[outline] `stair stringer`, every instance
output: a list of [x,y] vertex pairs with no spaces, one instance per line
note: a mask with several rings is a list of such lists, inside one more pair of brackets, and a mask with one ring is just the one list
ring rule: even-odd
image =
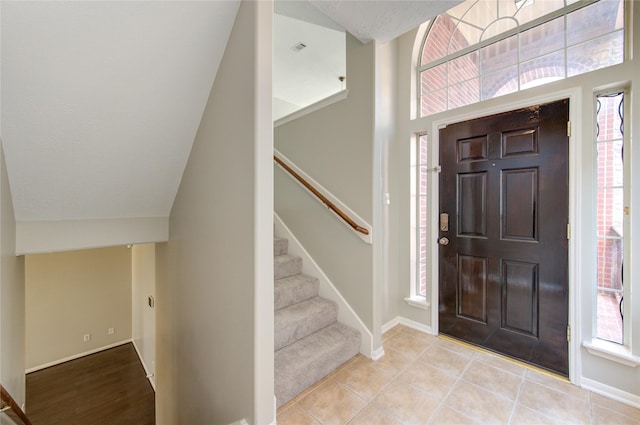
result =
[[338,304],[338,321],[359,331],[361,335],[360,353],[369,358],[376,360],[382,356],[374,354],[373,341],[373,336],[371,332],[362,321],[357,314],[336,288],[318,265],[276,213],[274,211],[274,234],[280,237],[288,239],[289,243],[288,250],[289,254],[301,257],[303,265],[302,273],[319,278],[319,295],[324,298],[334,301]]

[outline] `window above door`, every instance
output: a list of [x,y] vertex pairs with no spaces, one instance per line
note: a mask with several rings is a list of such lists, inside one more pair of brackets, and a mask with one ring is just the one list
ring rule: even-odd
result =
[[419,109],[422,117],[452,109],[614,65],[624,62],[624,0],[583,1],[569,0],[528,0],[488,1],[468,0],[433,19],[424,37],[418,65]]

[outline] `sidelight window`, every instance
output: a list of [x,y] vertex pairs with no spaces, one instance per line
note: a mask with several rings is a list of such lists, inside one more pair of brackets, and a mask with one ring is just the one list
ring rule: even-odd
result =
[[417,212],[418,221],[417,226],[418,233],[417,237],[418,243],[418,277],[417,282],[416,295],[426,297],[427,267],[427,226],[428,220],[427,212],[428,208],[427,199],[427,177],[428,173],[427,156],[427,146],[428,138],[426,134],[418,135],[418,150],[417,155],[418,159],[417,204],[418,211]]
[[624,120],[625,98],[624,91],[596,95],[596,135],[595,140],[597,187],[596,215],[597,262],[596,305],[597,303],[596,326],[598,338],[621,344],[625,343],[625,293],[629,293],[630,282],[625,282],[624,276],[625,252],[625,233],[628,228],[628,201],[625,191],[625,125]]
[[499,1],[467,0],[435,18],[431,23],[423,42],[418,68],[419,105],[420,115],[424,117],[441,112],[614,65],[624,62],[624,0],[581,1],[571,0],[547,0],[543,1],[525,0]]

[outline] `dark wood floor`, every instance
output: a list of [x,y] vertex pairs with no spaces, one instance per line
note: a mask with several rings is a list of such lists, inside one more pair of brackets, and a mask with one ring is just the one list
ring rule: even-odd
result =
[[27,415],[34,425],[155,425],[155,394],[145,375],[142,365],[132,344],[128,343],[111,349],[28,374],[26,378],[26,401]]

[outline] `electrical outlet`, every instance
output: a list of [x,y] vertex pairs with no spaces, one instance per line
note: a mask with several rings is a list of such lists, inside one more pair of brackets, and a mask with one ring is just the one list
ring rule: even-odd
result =
[[113,335],[115,332],[114,328],[112,327],[110,328],[108,328],[108,330],[107,334],[109,335]]
[[83,341],[86,342],[90,341],[91,337],[91,334],[85,334],[83,337]]

